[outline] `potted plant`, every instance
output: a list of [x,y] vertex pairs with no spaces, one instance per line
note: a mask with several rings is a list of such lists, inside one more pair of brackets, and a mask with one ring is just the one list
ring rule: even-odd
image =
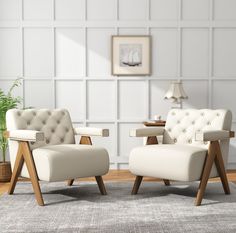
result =
[[22,99],[19,97],[15,97],[12,95],[12,91],[21,84],[21,79],[19,78],[14,81],[14,82],[7,93],[5,94],[3,90],[0,87],[0,148],[2,155],[2,163],[0,160],[0,182],[9,182],[11,178],[11,169],[10,162],[6,161],[6,156],[8,145],[8,140],[4,137],[4,133],[6,130],[6,112],[10,109],[15,108],[20,104]]

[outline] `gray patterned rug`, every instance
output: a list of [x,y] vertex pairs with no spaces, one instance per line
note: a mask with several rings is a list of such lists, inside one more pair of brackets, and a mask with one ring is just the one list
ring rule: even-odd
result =
[[43,195],[46,206],[42,207],[38,206],[32,193],[31,185],[27,182],[17,183],[14,195],[3,194],[0,198],[0,232],[20,232],[24,233],[33,232],[68,233],[77,232],[122,233],[126,232],[135,233],[155,233],[159,232],[164,233],[189,233],[193,232],[216,233],[228,233],[236,232],[236,186],[230,183],[232,195],[224,195],[223,190],[220,183],[209,183],[207,189],[203,205],[197,208],[193,205],[198,183],[193,183],[189,185],[180,184],[176,183],[170,187],[166,187],[160,183],[142,183],[139,194],[135,196],[130,195],[132,183],[106,183],[106,187],[108,192],[108,196],[100,196],[96,183],[84,183],[70,187],[65,186],[65,183],[41,183]]

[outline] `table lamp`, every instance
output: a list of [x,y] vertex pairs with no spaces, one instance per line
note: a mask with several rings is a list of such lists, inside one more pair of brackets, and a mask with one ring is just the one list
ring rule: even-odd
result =
[[177,81],[173,81],[170,86],[168,90],[165,95],[164,99],[168,99],[172,100],[172,102],[180,106],[176,107],[182,109],[182,101],[183,99],[187,99],[188,97],[185,92],[183,88],[182,82],[179,80]]

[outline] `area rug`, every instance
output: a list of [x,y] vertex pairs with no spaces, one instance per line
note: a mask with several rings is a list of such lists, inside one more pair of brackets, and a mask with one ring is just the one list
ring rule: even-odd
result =
[[236,232],[236,185],[230,184],[232,195],[224,195],[221,183],[209,183],[203,201],[202,206],[198,207],[193,206],[198,183],[184,184],[174,183],[169,188],[158,182],[143,182],[138,195],[133,196],[129,195],[133,184],[129,182],[123,183],[106,183],[106,187],[108,192],[108,196],[101,196],[95,183],[82,183],[67,187],[65,183],[41,183],[44,200],[46,205],[43,207],[37,206],[30,183],[26,182],[22,182],[17,184],[14,195],[3,194],[0,198],[0,232],[3,233],[7,232],[22,233],[34,232],[67,233],[77,232],[82,233],[92,232],[107,233],[123,233],[127,232],[134,233],[199,233],[228,233]]

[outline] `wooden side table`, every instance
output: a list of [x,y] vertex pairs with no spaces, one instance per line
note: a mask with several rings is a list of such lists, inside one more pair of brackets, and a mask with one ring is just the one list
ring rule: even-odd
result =
[[148,126],[157,127],[164,127],[166,123],[166,121],[149,121],[151,122],[146,121],[142,123],[144,124],[144,125],[148,127]]

